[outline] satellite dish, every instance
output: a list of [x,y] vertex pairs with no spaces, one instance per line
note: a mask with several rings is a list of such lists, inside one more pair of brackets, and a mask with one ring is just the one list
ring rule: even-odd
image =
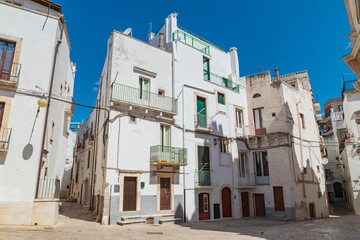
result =
[[322,164],[324,165],[328,164],[328,159],[326,158],[322,158]]
[[129,35],[131,33],[132,36],[132,28],[127,28],[123,33],[127,35]]

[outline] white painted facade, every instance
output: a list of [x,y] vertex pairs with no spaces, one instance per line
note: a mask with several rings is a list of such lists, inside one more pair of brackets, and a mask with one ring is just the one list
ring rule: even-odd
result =
[[[20,64],[22,68],[12,73],[17,76],[12,79],[12,83],[6,80],[1,80],[0,93],[0,101],[5,103],[1,128],[12,128],[11,137],[7,139],[9,143],[8,149],[1,151],[0,170],[0,224],[24,224],[53,225],[57,222],[58,204],[54,194],[59,192],[65,165],[66,153],[69,130],[68,123],[72,114],[65,102],[52,99],[49,106],[48,123],[46,129],[44,150],[41,150],[46,112],[46,108],[38,108],[38,99],[49,94],[54,58],[55,48],[61,35],[62,17],[59,12],[33,1],[19,0],[20,6],[0,0],[0,22],[5,23],[0,25],[0,40],[16,44],[13,63]],[[63,35],[56,59],[52,91],[52,96],[66,101],[73,93],[75,67],[70,61],[70,45],[65,23],[64,26]],[[49,179],[53,190],[43,191],[41,185],[36,196],[40,155],[43,155],[40,179]],[[55,187],[56,178],[59,184]],[[38,198],[43,198],[40,202]]]

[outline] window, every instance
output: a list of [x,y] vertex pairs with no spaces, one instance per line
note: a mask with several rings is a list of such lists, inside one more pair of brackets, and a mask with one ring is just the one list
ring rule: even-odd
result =
[[240,153],[239,156],[240,156],[239,161],[239,173],[240,177],[246,177],[246,170],[247,172],[246,168],[247,164],[246,163],[246,154],[244,153]]
[[4,41],[0,41],[0,79],[6,80],[10,80],[11,73],[11,69],[13,64],[13,59],[15,48],[15,43],[8,42]]
[[141,99],[148,100],[149,96],[149,81],[145,79],[141,78],[139,80],[139,98]]
[[225,94],[221,93],[218,93],[218,103],[224,105],[225,105]]
[[220,139],[220,145],[219,143],[220,147],[220,152],[223,153],[229,153],[228,147],[229,146],[225,144],[225,141],[227,141],[227,144],[229,140],[225,139]]
[[207,126],[207,115],[206,100],[205,98],[198,96],[197,97],[197,113],[196,111],[197,119],[197,125],[202,128],[206,128]]
[[209,59],[204,57],[203,60],[203,69],[204,79],[206,80],[210,80],[210,66]]
[[136,117],[132,116],[130,116],[129,119],[130,119],[130,123],[136,123]]
[[338,109],[339,111],[343,111],[343,106],[342,105],[338,105]]
[[243,110],[241,109],[237,109],[235,110],[236,118],[236,127],[238,128],[242,128],[243,126]]
[[304,114],[301,114],[300,112],[300,118],[303,130],[304,128],[305,130],[305,125]]
[[170,126],[162,125],[160,125],[160,140],[161,150],[164,151],[168,151],[168,149],[170,145]]
[[253,154],[255,166],[256,176],[260,177],[263,176],[269,176],[269,170],[268,165],[267,152],[256,152]]
[[87,164],[87,168],[91,167],[90,166],[91,156],[91,151],[88,151],[88,155]]
[[164,95],[165,91],[161,89],[158,90],[158,95],[162,97],[166,96],[165,95],[165,93]]
[[50,143],[52,143],[54,138],[54,130],[55,124],[53,121],[52,124],[50,135]]
[[262,96],[258,93],[257,93],[253,95],[253,98],[257,98]]
[[255,126],[255,134],[257,135],[266,134],[265,116],[264,112],[264,108],[258,108],[253,110]]

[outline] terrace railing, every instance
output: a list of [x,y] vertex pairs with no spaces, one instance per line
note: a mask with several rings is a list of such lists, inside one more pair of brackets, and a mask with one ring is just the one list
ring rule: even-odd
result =
[[203,72],[203,76],[204,80],[207,80],[218,85],[228,88],[236,92],[239,92],[239,84],[236,83],[224,77],[222,77],[204,69]]
[[18,83],[19,79],[20,72],[21,68],[21,64],[17,63],[12,63],[10,67],[10,65],[6,67],[0,68],[0,80],[7,81],[8,81],[11,83]]
[[151,164],[169,164],[182,165],[186,165],[187,163],[187,149],[181,148],[172,147],[168,146],[157,145],[155,146],[151,146],[150,151],[150,160]]
[[202,52],[203,52],[210,55],[210,45],[194,36],[182,30],[179,29],[174,32],[173,33],[173,41],[178,40],[199,50]]
[[159,95],[158,94],[123,85],[115,83],[113,83],[111,87],[111,100],[144,107],[149,107],[154,109],[161,110],[174,113],[177,113],[177,100],[173,98]]

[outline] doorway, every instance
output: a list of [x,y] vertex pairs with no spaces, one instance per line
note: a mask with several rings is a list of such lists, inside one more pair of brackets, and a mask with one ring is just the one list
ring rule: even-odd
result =
[[265,203],[264,194],[254,194],[255,200],[255,202],[256,216],[262,217],[264,217],[266,216]]
[[315,204],[314,203],[310,203],[309,205],[309,209],[310,217],[311,219],[315,218]]
[[123,207],[123,211],[136,211],[136,202],[137,182],[137,178],[135,177],[124,177],[124,188]]
[[209,200],[209,194],[207,193],[200,193],[199,196],[199,220],[205,220],[210,219],[210,210],[209,205],[210,207]]
[[241,194],[242,210],[242,217],[248,217],[250,216],[249,201],[249,196],[248,192],[242,192]]
[[232,217],[231,202],[231,191],[228,187],[224,187],[222,190],[222,208],[223,218],[230,217]]
[[275,211],[285,211],[284,202],[283,191],[283,187],[273,187],[274,199],[275,207]]
[[171,210],[171,195],[170,182],[170,178],[160,178],[160,210]]

